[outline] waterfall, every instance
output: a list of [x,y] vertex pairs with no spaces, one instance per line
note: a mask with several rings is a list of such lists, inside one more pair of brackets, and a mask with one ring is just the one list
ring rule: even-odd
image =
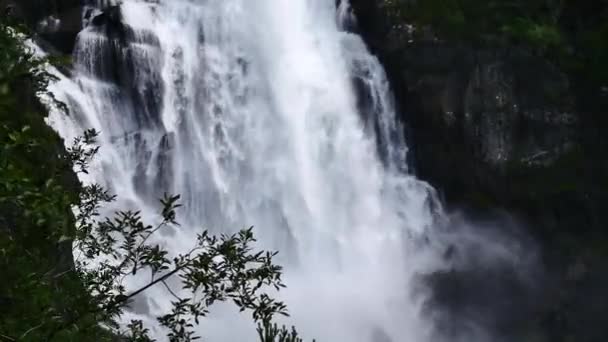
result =
[[[153,217],[163,192],[182,195],[181,230],[169,232],[159,238],[174,252],[185,251],[202,228],[217,232],[231,232],[254,225],[261,247],[280,251],[280,263],[284,265],[287,288],[279,294],[292,312],[287,324],[295,324],[305,337],[324,342],[426,341],[432,328],[421,315],[422,300],[415,290],[416,275],[439,266],[426,240],[441,210],[432,188],[409,173],[406,164],[407,147],[395,111],[391,93],[382,65],[368,51],[360,37],[345,30],[354,20],[345,1],[336,9],[336,0],[125,0],[102,11],[99,6],[89,6],[84,16],[86,25],[76,40],[73,74],[51,85],[51,91],[69,106],[70,114],[52,113],[48,122],[68,141],[90,127],[100,131],[101,152],[86,180],[104,185],[119,196],[118,207],[142,209],[144,216]],[[254,330],[246,318],[221,305],[199,329],[212,341],[252,340]],[[147,319],[168,306],[171,297],[163,287],[154,287],[125,318]],[[135,286],[146,280],[133,278],[129,285]]]

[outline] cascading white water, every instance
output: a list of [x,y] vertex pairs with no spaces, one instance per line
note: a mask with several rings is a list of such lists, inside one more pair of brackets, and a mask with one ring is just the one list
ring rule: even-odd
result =
[[[420,315],[420,300],[412,294],[415,274],[435,268],[433,254],[421,244],[439,209],[431,188],[407,173],[403,131],[397,122],[387,81],[380,63],[367,50],[359,36],[343,31],[342,20],[352,20],[344,1],[337,12],[335,0],[124,0],[120,7],[121,18],[107,14],[91,19],[100,12],[93,10],[86,16],[88,25],[77,38],[74,74],[52,85],[52,91],[70,107],[71,116],[53,113],[48,121],[67,141],[89,127],[101,131],[101,154],[88,180],[101,183],[119,195],[119,205],[139,208],[151,218],[157,209],[156,199],[164,192],[182,194],[184,207],[179,218],[185,228],[162,238],[172,251],[187,250],[201,226],[216,232],[232,231],[254,225],[262,247],[279,250],[288,288],[281,293],[292,315],[288,322],[296,324],[304,336],[323,341],[380,342],[384,341],[427,341],[431,328]],[[222,307],[200,329],[213,341],[250,340],[255,330],[242,318]],[[127,314],[138,318],[155,315],[171,300],[164,287],[155,288],[148,292],[146,309]],[[143,280],[131,279],[133,287]]]

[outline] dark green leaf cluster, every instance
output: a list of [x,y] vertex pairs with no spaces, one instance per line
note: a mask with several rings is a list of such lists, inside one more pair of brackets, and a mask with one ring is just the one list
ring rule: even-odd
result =
[[416,26],[415,36],[431,30],[439,40],[462,41],[483,46],[521,46],[549,58],[567,71],[583,75],[591,80],[604,83],[608,76],[608,69],[603,61],[608,54],[608,4],[603,0],[573,1],[569,0],[512,0],[508,1],[494,0],[490,1],[472,0],[383,0],[382,7],[388,16],[395,31],[405,29],[404,22]]
[[[82,273],[85,284],[99,306],[99,312],[105,314],[110,320],[117,319],[132,299],[154,286],[164,286],[169,295],[174,296],[172,311],[158,318],[160,325],[166,327],[170,341],[190,341],[201,338],[194,333],[195,326],[208,314],[211,306],[217,302],[233,301],[242,311],[251,310],[254,321],[268,327],[275,314],[287,315],[286,306],[261,291],[268,286],[277,290],[284,286],[281,280],[281,267],[273,264],[272,259],[277,252],[254,252],[251,246],[255,241],[251,228],[232,235],[211,236],[205,231],[198,235],[197,242],[188,253],[169,257],[170,253],[159,244],[150,243],[150,238],[162,228],[178,227],[175,210],[179,207],[179,196],[166,196],[161,201],[162,222],[155,226],[144,224],[139,212],[119,212],[112,218],[107,218],[93,225],[88,222],[80,227],[86,226],[88,236],[77,241],[86,258],[80,262],[77,269]],[[129,277],[144,272],[149,278],[148,283],[140,288],[128,292],[122,282]],[[132,322],[130,336],[137,340],[146,338],[146,331],[140,322]],[[100,256],[110,256],[107,260],[93,266],[87,261]],[[172,288],[168,282],[172,277],[180,280],[181,288]]]
[[550,45],[560,44],[561,34],[556,24],[563,8],[563,1],[547,0],[534,0],[490,1],[468,0],[430,0],[422,1],[400,0],[384,0],[384,6],[394,18],[420,26],[429,25],[435,29],[439,35],[445,38],[459,38],[493,40],[513,39],[537,45]]
[[271,324],[270,322],[266,322],[262,324],[259,324],[257,330],[260,341],[265,342],[269,341],[286,342],[304,342],[298,335],[297,331],[293,327],[290,331],[284,326],[280,329],[277,324]]
[[[70,315],[78,315],[92,306],[80,281],[71,270],[72,266],[70,241],[75,232],[74,217],[69,209],[78,202],[78,182],[71,170],[72,161],[64,149],[62,140],[45,124],[46,109],[40,103],[37,96],[45,92],[51,77],[44,68],[46,61],[35,56],[25,45],[26,36],[13,26],[7,26],[7,17],[0,17],[0,275],[0,336],[6,340],[39,341]],[[80,329],[72,335],[75,340],[95,332]]]

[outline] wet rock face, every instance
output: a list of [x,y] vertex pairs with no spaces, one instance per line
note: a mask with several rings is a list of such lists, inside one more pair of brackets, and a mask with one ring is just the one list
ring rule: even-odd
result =
[[[507,52],[501,51],[498,56],[486,56],[482,51],[477,63],[472,63],[468,81],[463,95],[464,101],[462,108],[455,108],[463,112],[465,133],[470,140],[479,140],[480,148],[475,151],[480,160],[491,165],[499,165],[511,162],[541,162],[550,163],[550,159],[559,156],[577,142],[578,121],[573,112],[573,100],[570,94],[567,79],[559,71],[551,69],[547,64],[530,56],[520,55],[511,55]],[[458,89],[451,89],[452,94]]]
[[160,111],[162,107],[162,95],[164,91],[159,71],[162,58],[159,39],[153,33],[146,30],[135,30],[124,22],[120,6],[110,5],[102,8],[86,8],[83,17],[83,24],[87,27],[78,38],[78,43],[73,55],[79,72],[92,78],[101,80],[113,86],[113,100],[117,102],[122,110],[135,112],[142,128],[160,124]]
[[[448,194],[474,188],[490,192],[496,197],[502,196],[507,189],[508,168],[512,166],[550,166],[556,159],[572,150],[579,140],[580,128],[567,78],[545,61],[517,50],[497,49],[474,50],[445,43],[422,42],[412,44],[398,53],[398,59],[402,65],[400,82],[405,85],[397,96],[400,101],[404,121],[410,125],[418,171],[444,189]],[[462,173],[455,175],[451,172],[456,169],[463,169]]]
[[28,25],[34,29],[37,34],[59,52],[69,54],[72,52],[77,34],[79,33],[82,27],[82,0],[0,0],[0,11],[7,12],[16,17],[24,20]]
[[451,204],[466,205],[471,203],[471,196],[482,195],[501,205],[529,195],[524,188],[514,189],[511,185],[513,170],[520,171],[533,167],[553,167],[556,161],[577,149],[582,133],[580,115],[575,107],[575,98],[567,77],[550,63],[517,47],[499,48],[479,48],[465,42],[443,42],[426,38],[412,39],[395,28],[376,1],[362,0],[350,0],[357,17],[359,30],[372,50],[381,60],[387,71],[403,121],[408,125],[408,136],[413,155],[414,167],[419,176],[431,182],[444,193]]

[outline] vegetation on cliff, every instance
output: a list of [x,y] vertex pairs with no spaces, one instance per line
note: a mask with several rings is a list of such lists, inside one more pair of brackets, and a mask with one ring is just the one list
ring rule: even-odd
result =
[[430,28],[439,39],[464,40],[484,45],[525,46],[555,61],[572,72],[582,73],[596,81],[606,82],[608,75],[608,68],[604,62],[608,56],[608,4],[601,0],[578,1],[560,0],[523,0],[501,1],[457,0],[384,0],[383,5],[395,26],[400,26],[404,23],[409,23],[420,29],[415,34],[422,34],[425,27]]

